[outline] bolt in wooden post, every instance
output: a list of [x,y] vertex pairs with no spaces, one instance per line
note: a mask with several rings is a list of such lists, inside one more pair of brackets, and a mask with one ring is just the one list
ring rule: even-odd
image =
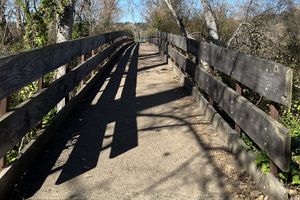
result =
[[[0,103],[0,116],[4,115],[7,111],[8,107],[8,98],[5,98],[1,100]],[[0,157],[0,172],[4,167],[5,162],[4,164],[4,162],[5,160],[3,156],[1,159]]]
[[[279,104],[278,104],[274,102],[270,105],[270,116],[276,120],[280,119],[279,118],[279,111],[278,111],[280,107]],[[277,176],[278,172],[278,168],[275,164],[271,159],[269,159],[270,161],[270,172],[275,176]]]
[[[236,82],[236,92],[241,95],[242,95],[242,85],[241,87],[240,83]],[[239,134],[241,134],[241,130],[238,124],[235,123],[235,131]]]

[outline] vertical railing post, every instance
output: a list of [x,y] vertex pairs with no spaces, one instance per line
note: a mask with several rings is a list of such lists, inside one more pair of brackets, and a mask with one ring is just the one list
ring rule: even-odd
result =
[[162,57],[162,39],[159,35],[158,40],[159,53]]
[[43,87],[43,78],[42,76],[39,80],[38,78],[38,85],[37,92],[41,91]]
[[[213,66],[209,65],[209,73],[213,76],[215,76],[215,70]],[[214,106],[214,102],[213,98],[209,96],[209,101],[210,105]]]
[[[94,48],[91,53],[92,58],[94,55],[95,57],[95,54],[96,50]],[[92,76],[96,73],[95,70],[96,69],[92,70],[91,74]]]
[[[0,116],[4,115],[7,111],[8,107],[8,98],[5,98],[1,100],[0,103]],[[0,172],[4,167],[5,162],[4,164],[4,162],[5,160],[3,156],[1,159],[0,157]]]
[[[240,95],[242,95],[242,87],[240,83],[238,82],[236,82],[236,92]],[[235,131],[239,134],[241,134],[241,129],[237,123],[235,123]]]
[[[279,111],[280,107],[278,103],[272,102],[274,103],[271,103],[269,107],[270,109],[270,115],[273,119],[278,120],[279,120]],[[277,176],[278,172],[278,168],[271,159],[269,159],[270,167],[270,173],[271,173],[275,176]]]
[[[80,59],[80,63],[86,62],[85,61],[85,55],[83,55],[85,54],[81,55]],[[85,83],[85,78],[83,78],[83,79],[80,83],[80,87],[83,87]]]
[[[43,88],[43,84],[44,78],[42,77],[38,79],[37,86],[37,92],[40,92]],[[37,128],[42,128],[42,121],[41,121],[37,124]]]

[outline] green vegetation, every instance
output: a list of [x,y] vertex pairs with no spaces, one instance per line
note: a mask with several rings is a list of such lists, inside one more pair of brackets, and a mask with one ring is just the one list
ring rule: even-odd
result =
[[[248,1],[241,5],[235,4],[233,9],[231,4],[225,1],[222,2],[208,1],[211,5],[214,16],[216,22],[221,46],[228,47],[228,41],[232,38],[229,48],[241,51],[259,57],[272,60],[294,69],[294,89],[300,86],[300,25],[299,21],[300,13],[299,5],[295,5],[293,0],[288,4],[282,1],[275,1],[267,5],[262,1]],[[290,130],[292,140],[291,148],[292,152],[291,163],[291,170],[287,173],[279,172],[278,176],[285,185],[300,186],[299,174],[300,162],[300,94],[293,96],[292,105],[290,109],[283,106],[280,109],[280,122]],[[201,41],[209,41],[209,35],[205,21],[205,13],[201,10],[190,7],[190,1],[179,0],[175,0],[173,5],[177,12],[177,15],[183,19],[185,27],[194,38]],[[174,20],[171,12],[163,2],[159,5],[147,5],[149,26],[149,34],[158,30],[177,34],[181,34],[179,28]],[[242,138],[251,150],[255,151],[257,155],[256,163],[264,173],[269,173],[270,169],[268,157],[243,133]],[[242,94],[254,104],[267,113],[269,112],[269,101],[258,94],[246,88],[245,88]],[[235,81],[230,78],[220,73],[219,76],[228,84],[232,87],[235,87]],[[232,37],[239,26],[239,30],[233,39]]]
[[[270,1],[270,5],[265,5],[263,1],[250,1],[242,5],[235,5],[233,9],[227,1],[211,1],[213,14],[216,21],[220,40],[220,45],[263,58],[276,61],[294,69],[294,88],[300,87],[300,12],[299,5],[294,5],[294,1]],[[0,54],[4,55],[36,48],[55,43],[57,34],[58,18],[62,17],[65,7],[68,3],[68,0],[57,1],[47,0],[34,1],[24,0],[8,1],[10,6],[4,4],[0,9]],[[180,31],[171,12],[163,1],[146,1],[144,11],[145,23],[129,24],[116,23],[120,10],[117,5],[117,1],[111,0],[103,0],[94,5],[91,1],[81,1],[77,0],[75,8],[75,16],[72,34],[73,39],[115,30],[129,30],[138,35],[146,36],[159,30],[180,35]],[[288,173],[279,172],[278,176],[283,183],[296,186],[300,185],[300,175],[299,171],[300,161],[300,95],[294,95],[291,108],[281,107],[280,112],[281,116],[280,122],[289,128],[292,140],[291,149],[292,149],[291,168]],[[204,12],[188,0],[173,0],[174,6],[186,28],[196,40],[209,42],[209,34],[206,26]],[[40,124],[26,135],[19,144],[7,153],[5,160],[8,165],[16,160],[23,147],[36,137],[39,131],[47,126],[56,113],[55,108],[45,116]],[[38,91],[38,82],[36,81],[9,96],[9,110],[15,109],[21,103],[32,97]],[[243,133],[242,138],[249,147],[257,153],[256,163],[264,173],[270,173],[268,157],[256,147]],[[268,101],[257,94],[245,89],[244,94],[251,102],[258,105],[263,111],[268,112]],[[44,77],[43,86],[47,87],[52,83],[56,74],[52,72]],[[232,38],[240,25],[239,31],[228,46],[228,41]],[[70,69],[78,64],[78,59],[69,65]],[[8,18],[7,13],[14,13],[13,20]],[[226,82],[234,85],[234,81],[227,77]],[[158,2],[154,6],[153,2]],[[287,6],[286,2],[291,2]]]

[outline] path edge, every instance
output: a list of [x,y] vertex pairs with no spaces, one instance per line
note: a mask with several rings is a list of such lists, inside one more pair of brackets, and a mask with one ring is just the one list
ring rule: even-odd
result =
[[232,153],[238,161],[241,166],[250,176],[260,190],[267,196],[272,200],[288,200],[289,196],[288,191],[273,174],[263,174],[257,166],[255,161],[256,155],[252,152],[247,150],[247,145],[240,139],[239,134],[234,131],[229,125],[221,116],[209,103],[206,99],[201,93],[199,89],[195,86],[192,80],[183,72],[168,58],[168,63],[179,78],[180,84],[184,86],[189,92],[195,102],[199,107],[201,111],[200,115],[204,115],[212,124],[216,131],[224,137],[224,140]]
[[0,199],[11,199],[12,191],[15,186],[17,182],[27,170],[34,162],[38,156],[44,152],[46,145],[48,145],[56,135],[57,131],[68,121],[68,117],[75,108],[84,100],[84,96],[90,91],[97,81],[102,78],[107,76],[107,72],[118,62],[122,54],[128,47],[134,43],[130,42],[123,45],[116,53],[112,55],[111,59],[104,64],[101,69],[99,68],[97,73],[92,76],[83,86],[77,93],[59,113],[53,118],[48,127],[39,131],[36,138],[28,143],[20,153],[20,155],[17,159],[12,165],[5,168],[0,172]]

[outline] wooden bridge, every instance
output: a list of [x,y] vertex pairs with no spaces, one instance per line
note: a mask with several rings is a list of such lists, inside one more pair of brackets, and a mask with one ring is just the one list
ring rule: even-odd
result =
[[[37,128],[38,136],[23,149],[18,159],[10,166],[4,167],[0,174],[0,199],[9,198],[58,199],[255,199],[263,193],[273,199],[288,199],[288,193],[275,177],[277,168],[283,171],[289,170],[290,150],[290,136],[287,129],[278,122],[278,105],[289,106],[291,101],[292,70],[282,65],[221,47],[166,33],[158,33],[149,39],[149,43],[135,43],[130,35],[124,32],[114,32],[54,45],[11,56],[0,58],[0,90],[1,108],[0,129],[0,158],[5,156],[8,151],[14,148],[31,129]],[[264,175],[255,165],[255,153],[249,150],[240,138],[240,131],[245,132],[257,146],[269,155],[273,174]],[[32,97],[11,110],[7,110],[9,96],[37,79],[40,84],[38,92]],[[81,63],[44,89],[42,77],[64,65],[72,62],[81,56]],[[243,96],[245,90],[255,92],[270,101],[270,115],[261,110]],[[65,97],[67,103],[46,128],[39,128],[40,120]],[[225,76],[234,80],[235,89],[222,82]],[[75,88],[77,93],[70,98],[70,93],[74,93]]]

